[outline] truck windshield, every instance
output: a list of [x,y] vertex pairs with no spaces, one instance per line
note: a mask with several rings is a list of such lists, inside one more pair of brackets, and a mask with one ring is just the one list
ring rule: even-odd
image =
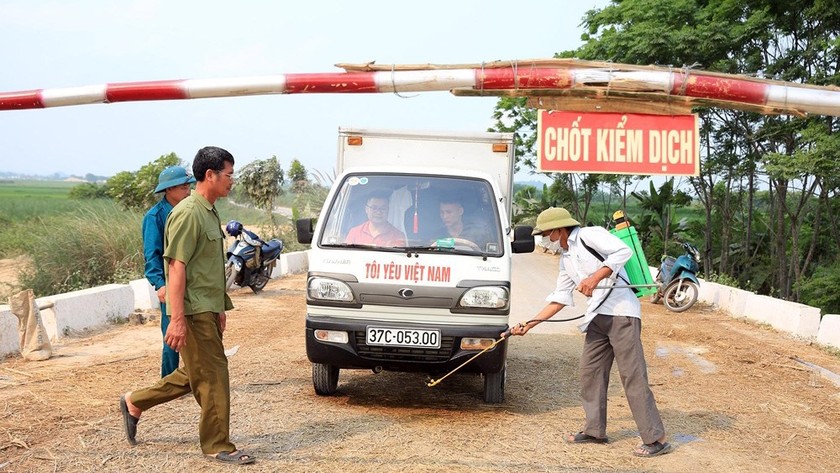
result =
[[327,213],[319,245],[366,249],[373,247],[388,251],[402,250],[478,254],[492,256],[502,256],[502,232],[496,201],[491,185],[485,180],[471,178],[385,174],[350,174],[341,182]]

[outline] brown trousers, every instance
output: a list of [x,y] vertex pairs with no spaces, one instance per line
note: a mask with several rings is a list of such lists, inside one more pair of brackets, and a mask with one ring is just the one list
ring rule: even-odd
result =
[[644,443],[652,443],[662,438],[666,433],[649,384],[641,339],[641,319],[633,317],[602,315],[598,314],[590,323],[587,330],[580,365],[581,388],[586,421],[583,433],[600,438],[606,437],[607,410],[607,396],[611,367],[615,358],[630,409]]
[[209,312],[185,316],[187,331],[186,345],[180,352],[183,365],[150,387],[133,391],[130,397],[132,403],[143,411],[158,405],[178,398],[186,394],[192,393],[201,409],[199,428],[200,443],[203,454],[212,454],[237,450],[229,438],[230,401],[229,378],[227,359],[225,355],[218,314]]

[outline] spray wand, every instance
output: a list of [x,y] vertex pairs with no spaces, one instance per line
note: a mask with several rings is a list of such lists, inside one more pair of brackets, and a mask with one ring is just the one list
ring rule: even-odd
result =
[[[513,326],[501,334],[500,338],[496,340],[492,343],[443,376],[437,379],[431,379],[426,383],[428,387],[433,387],[437,385],[446,378],[453,374],[478,357],[490,350],[510,336]],[[587,314],[582,314],[573,318],[561,319],[548,319],[544,320],[540,319],[534,319],[519,323],[519,327],[524,327],[532,322],[536,322],[540,323],[545,322],[552,322],[556,323],[573,321],[583,317]]]

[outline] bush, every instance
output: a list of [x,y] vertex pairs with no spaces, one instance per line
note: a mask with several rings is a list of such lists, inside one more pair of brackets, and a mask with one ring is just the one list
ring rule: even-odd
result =
[[73,199],[94,199],[107,198],[108,196],[106,186],[95,183],[83,183],[71,188],[68,194],[68,198]]
[[823,313],[836,314],[840,313],[840,292],[837,291],[837,287],[840,286],[840,263],[835,263],[834,265],[825,267],[818,268],[811,277],[806,279],[801,283],[800,288],[801,293],[800,300],[801,303],[815,307],[819,307]]
[[21,273],[20,285],[25,288],[31,288],[38,297],[88,288],[111,283],[123,283],[142,277],[144,266],[141,229],[142,215],[135,212],[121,210],[112,201],[103,201],[100,205],[88,206],[70,214],[52,218],[48,220],[40,219],[30,224],[30,234],[25,249],[33,261],[32,269]]

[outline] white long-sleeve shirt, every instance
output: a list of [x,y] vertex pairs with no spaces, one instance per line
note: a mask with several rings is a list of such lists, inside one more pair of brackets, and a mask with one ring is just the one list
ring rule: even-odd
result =
[[[560,258],[556,289],[546,297],[546,301],[558,303],[568,306],[574,306],[573,292],[582,280],[590,276],[603,266],[609,267],[613,272],[613,277],[600,281],[599,286],[628,285],[630,281],[623,266],[632,256],[632,251],[624,242],[601,227],[579,227],[572,231],[568,239],[568,250],[564,250]],[[620,288],[611,289],[595,289],[593,295],[587,299],[587,310],[582,321],[577,327],[584,333],[592,319],[598,314],[641,318],[641,306],[632,289]],[[585,248],[581,241],[585,241],[588,246],[604,257],[604,262],[600,261]]]

